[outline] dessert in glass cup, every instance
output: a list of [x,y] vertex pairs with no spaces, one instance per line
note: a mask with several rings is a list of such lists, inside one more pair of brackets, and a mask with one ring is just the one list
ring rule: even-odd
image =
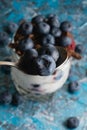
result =
[[71,23],[69,21],[65,21],[60,23],[56,15],[51,14],[45,17],[41,15],[38,15],[33,18],[32,18],[31,22],[29,21],[22,21],[15,35],[14,36],[12,43],[10,45],[11,48],[13,48],[12,55],[12,60],[19,63],[18,64],[18,65],[20,69],[14,68],[13,67],[11,72],[13,81],[19,93],[26,97],[28,97],[34,99],[42,99],[42,97],[46,98],[47,96],[49,97],[52,93],[56,91],[63,86],[66,81],[68,77],[71,64],[71,58],[69,57],[73,56],[75,58],[80,59],[81,57],[79,54],[74,51],[76,45],[73,37],[71,33],[72,27]]

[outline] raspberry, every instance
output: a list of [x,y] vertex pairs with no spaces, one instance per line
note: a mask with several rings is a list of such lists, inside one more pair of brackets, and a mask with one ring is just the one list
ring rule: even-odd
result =
[[75,50],[76,44],[73,38],[72,41],[72,42],[68,47],[69,50]]

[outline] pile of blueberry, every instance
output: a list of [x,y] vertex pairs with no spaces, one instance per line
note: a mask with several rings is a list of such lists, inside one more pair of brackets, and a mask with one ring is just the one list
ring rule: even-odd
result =
[[32,48],[38,44],[41,46],[45,46],[50,44],[53,45],[60,46],[58,45],[63,46],[65,46],[63,47],[70,45],[72,42],[72,38],[66,33],[71,33],[72,29],[72,26],[70,22],[68,21],[64,21],[60,23],[56,15],[51,14],[46,17],[42,16],[43,15],[38,15],[33,18],[32,18],[31,22],[25,21],[23,21],[20,25],[14,38],[15,46],[16,51],[21,51],[22,54],[25,50]]
[[20,55],[21,59],[19,63],[20,68],[25,72],[29,74],[31,74],[45,76],[51,75],[54,71],[57,65],[56,64],[58,59],[60,55],[56,47],[57,46],[61,46],[66,47],[71,45],[72,43],[72,38],[67,34],[71,34],[72,28],[72,26],[70,22],[69,21],[65,21],[60,23],[56,15],[51,14],[47,16],[46,17],[42,15],[38,15],[33,18],[32,18],[31,22],[26,21],[22,21],[22,22],[17,30],[15,35],[14,38],[14,43],[10,44],[10,47],[14,48],[17,54]]
[[53,74],[54,71],[56,67],[56,62],[59,57],[59,53],[55,46],[51,45],[47,45],[47,46],[42,47],[38,49],[38,51],[35,49],[29,49],[25,51],[24,55],[20,58],[19,65],[18,65],[20,69],[29,74],[37,75],[46,76]]

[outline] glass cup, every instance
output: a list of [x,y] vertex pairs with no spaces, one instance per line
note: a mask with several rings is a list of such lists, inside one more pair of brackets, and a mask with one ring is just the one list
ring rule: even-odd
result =
[[[13,81],[17,90],[18,90],[18,92],[26,98],[32,99],[35,100],[39,100],[43,101],[49,99],[52,95],[52,94],[63,86],[66,81],[68,77],[71,64],[71,63],[66,50],[65,49],[61,47],[57,47],[59,52],[60,56],[57,62],[57,66],[53,74],[48,76],[32,75],[27,74],[16,68],[12,67],[11,73]],[[12,60],[16,62],[18,61],[19,57],[13,50],[12,55]]]

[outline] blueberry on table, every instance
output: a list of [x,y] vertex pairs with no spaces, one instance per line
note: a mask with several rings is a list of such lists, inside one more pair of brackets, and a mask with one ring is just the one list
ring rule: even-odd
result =
[[62,36],[60,39],[60,44],[59,42],[60,46],[64,46],[64,47],[68,46],[72,43],[72,39],[70,37],[66,36]]
[[5,91],[1,93],[0,96],[0,104],[10,104],[12,100],[12,95],[9,91]]
[[26,36],[32,33],[33,29],[33,25],[29,22],[26,21],[24,22],[20,25],[18,31],[19,29],[20,34],[24,35],[25,36]]
[[13,22],[9,22],[7,26],[6,27],[6,31],[10,34],[12,34],[16,32],[18,28],[18,25],[17,24]]
[[16,106],[20,105],[22,102],[23,97],[18,93],[16,91],[12,96],[12,100],[11,105]]
[[50,44],[45,46],[44,46],[39,49],[39,53],[40,55],[44,55],[44,54],[52,56],[55,61],[57,61],[59,57],[59,53],[56,47]]
[[9,44],[10,43],[10,39],[7,33],[3,31],[4,32],[0,32],[0,47],[3,47]]
[[43,35],[41,45],[44,45],[42,46],[50,44],[54,45],[55,43],[55,39],[53,35],[49,34],[44,36]]
[[76,81],[72,81],[74,82],[70,82],[68,87],[68,91],[71,93],[75,93],[75,92],[79,91],[80,87],[79,83]]
[[[9,75],[11,71],[11,67],[9,66],[3,65],[2,67],[1,65],[1,70],[3,73],[8,75],[8,73]],[[9,61],[10,63],[11,59],[7,58],[3,61]]]
[[79,119],[76,117],[71,117],[67,119],[66,124],[67,128],[72,129],[74,129],[78,127],[79,125]]
[[63,32],[71,32],[72,30],[72,24],[68,21],[63,21],[62,23],[61,21],[60,28]]
[[32,39],[28,38],[21,40],[18,45],[16,49],[19,51],[24,52],[29,49],[33,48],[34,47],[34,43],[33,43]]
[[42,15],[38,15],[32,18],[32,22],[33,24],[37,24],[44,21],[44,16]]
[[50,30],[50,26],[46,23],[45,22],[41,22],[37,24],[37,31],[38,33],[43,35],[48,34]]
[[83,46],[81,44],[77,44],[79,45],[76,45],[75,50],[76,52],[81,54],[83,50]]
[[51,30],[51,34],[55,37],[60,37],[61,35],[61,30],[60,29],[56,27],[52,27]]

